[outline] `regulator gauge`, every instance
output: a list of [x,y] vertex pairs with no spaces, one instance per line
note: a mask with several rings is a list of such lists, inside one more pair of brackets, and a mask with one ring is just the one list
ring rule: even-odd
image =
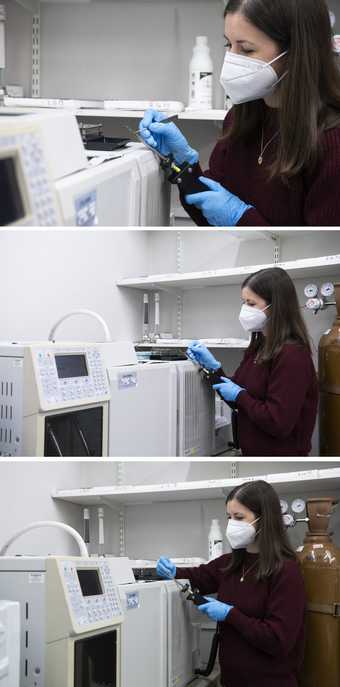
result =
[[294,513],[301,514],[305,509],[305,501],[302,499],[298,498],[294,500],[291,505],[292,510]]
[[323,308],[324,303],[322,299],[320,298],[309,298],[306,303],[306,308],[310,310],[317,311]]
[[281,513],[283,514],[287,513],[289,507],[287,501],[283,500],[285,499],[280,499],[280,501]]
[[285,526],[288,527],[292,527],[294,524],[294,518],[291,514],[287,513],[283,515],[283,521]]
[[333,283],[330,282],[322,284],[320,291],[321,289],[321,294],[325,297],[329,297],[333,295],[335,290],[334,287]]
[[306,286],[304,290],[304,293],[307,298],[314,298],[317,296],[318,292],[318,286],[314,284],[311,283]]

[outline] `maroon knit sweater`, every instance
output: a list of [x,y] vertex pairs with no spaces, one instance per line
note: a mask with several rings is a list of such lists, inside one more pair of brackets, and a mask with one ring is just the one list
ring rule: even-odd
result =
[[256,581],[255,568],[250,569],[258,555],[245,553],[244,566],[249,572],[241,583],[241,572],[227,573],[223,570],[230,559],[230,553],[197,568],[177,568],[176,575],[177,579],[189,579],[192,585],[198,588],[202,594],[217,594],[217,599],[233,606],[226,619],[220,623],[221,635],[219,656],[222,678],[222,684],[227,687],[298,687],[297,676],[303,662],[305,598],[303,580],[298,563],[293,559],[285,561],[280,572],[262,581]]
[[[313,173],[305,173],[297,175],[288,186],[279,179],[268,181],[268,172],[265,168],[274,161],[277,148],[277,140],[273,141],[266,149],[262,166],[257,164],[261,148],[261,131],[256,132],[251,141],[233,143],[225,139],[219,141],[212,152],[209,162],[209,169],[203,173],[198,163],[195,170],[195,174],[207,176],[222,184],[227,189],[253,208],[245,212],[239,221],[238,226],[340,226],[340,126],[327,129],[322,135],[322,158]],[[210,226],[199,209],[185,203],[184,197],[181,197],[182,205],[198,226]],[[264,143],[268,142],[278,126],[272,116],[271,122],[264,126]],[[230,109],[224,123],[224,132],[229,130],[233,115]]]
[[[238,411],[240,445],[243,456],[307,456],[311,449],[311,440],[316,418],[318,402],[318,386],[316,372],[308,349],[298,344],[290,343],[284,345],[280,353],[269,363],[257,363],[255,354],[247,351],[239,367],[231,379],[246,390],[240,392],[236,400]],[[214,373],[214,379],[220,373],[226,376],[221,369]]]

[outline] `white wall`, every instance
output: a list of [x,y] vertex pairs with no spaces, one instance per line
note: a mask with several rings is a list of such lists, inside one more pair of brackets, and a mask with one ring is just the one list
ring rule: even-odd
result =
[[[0,241],[1,268],[0,273],[0,291],[2,295],[0,340],[46,339],[53,323],[61,316],[72,309],[82,308],[96,310],[106,319],[115,339],[135,339],[141,335],[142,309],[142,296],[136,291],[126,292],[115,287],[115,281],[124,276],[148,273],[148,233],[143,231],[67,230],[32,231],[27,230],[1,232]],[[59,338],[71,338],[90,340],[103,340],[100,326],[89,317],[79,317],[65,323],[57,334]]]
[[[72,462],[62,464],[54,463],[22,462],[18,463],[2,461],[0,465],[0,547],[14,533],[31,522],[41,520],[51,520],[65,522],[81,532],[81,512],[78,506],[58,501],[54,501],[51,497],[52,489],[78,487],[80,477],[80,463]],[[45,555],[49,553],[56,554],[78,554],[78,547],[67,534],[51,528],[44,528],[24,535],[8,549],[8,554],[18,553],[22,554]]]
[[6,22],[5,26],[6,38],[6,68],[3,74],[3,84],[16,84],[24,86],[24,95],[28,97],[31,93],[32,61],[31,57],[32,51],[32,14],[21,6],[14,0],[2,0],[2,4],[4,4],[6,9]]
[[195,35],[208,35],[215,67],[215,100],[221,106],[223,99],[223,90],[217,81],[223,58],[223,14],[221,0],[188,0],[184,2],[172,0],[116,0],[110,3],[101,1],[87,4],[68,3],[41,4],[41,14],[42,94],[47,96],[134,99],[138,98],[179,100],[187,102],[188,80],[188,71]]

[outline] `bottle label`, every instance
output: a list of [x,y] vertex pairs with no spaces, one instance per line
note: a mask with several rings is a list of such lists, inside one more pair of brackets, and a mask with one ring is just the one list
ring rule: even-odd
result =
[[203,108],[212,108],[212,72],[192,72],[191,77],[190,102],[190,105],[194,105],[199,106]]
[[222,540],[218,539],[214,540],[213,539],[209,541],[209,560],[212,560],[216,558],[221,556],[223,553],[223,544]]

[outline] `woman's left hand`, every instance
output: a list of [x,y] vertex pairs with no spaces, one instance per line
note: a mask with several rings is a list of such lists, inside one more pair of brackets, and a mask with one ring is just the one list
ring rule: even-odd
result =
[[217,384],[213,384],[213,389],[219,392],[226,402],[235,402],[240,392],[244,390],[244,389],[233,382],[229,378],[221,377],[222,382]]
[[185,197],[185,200],[188,205],[193,205],[199,209],[207,220],[212,226],[236,226],[243,215],[252,206],[245,203],[219,183],[209,178],[203,177],[199,177],[200,181],[207,186],[207,191],[203,192],[190,194]]
[[227,604],[213,599],[210,599],[206,604],[198,605],[198,610],[208,615],[209,618],[217,622],[220,622],[225,620],[228,614],[233,607],[233,606]]

